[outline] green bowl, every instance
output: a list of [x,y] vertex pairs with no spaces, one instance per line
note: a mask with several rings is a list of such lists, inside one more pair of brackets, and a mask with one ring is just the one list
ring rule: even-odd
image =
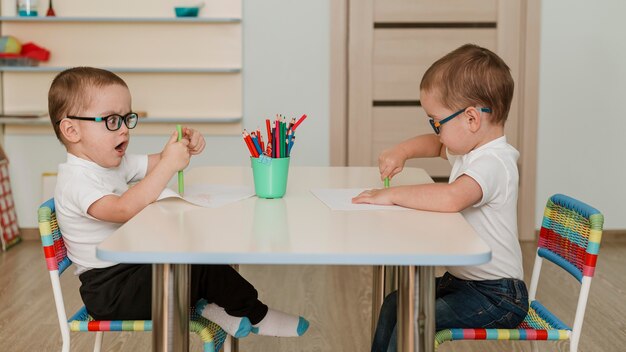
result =
[[174,8],[176,17],[197,17],[199,13],[199,7],[176,7]]

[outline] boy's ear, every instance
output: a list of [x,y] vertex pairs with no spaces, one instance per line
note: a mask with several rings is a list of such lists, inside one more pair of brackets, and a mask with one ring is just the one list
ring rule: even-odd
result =
[[80,141],[80,131],[78,127],[74,123],[72,120],[66,118],[60,121],[59,128],[60,132],[64,138],[66,140],[71,143],[76,143]]
[[467,115],[466,121],[468,122],[469,128],[471,132],[476,132],[479,130],[482,123],[482,114],[474,107],[469,107],[466,111],[466,117]]

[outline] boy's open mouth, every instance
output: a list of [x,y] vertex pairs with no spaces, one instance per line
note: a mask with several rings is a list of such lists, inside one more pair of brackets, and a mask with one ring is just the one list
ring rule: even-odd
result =
[[127,142],[123,142],[119,144],[115,147],[115,150],[120,153],[124,153],[127,145]]

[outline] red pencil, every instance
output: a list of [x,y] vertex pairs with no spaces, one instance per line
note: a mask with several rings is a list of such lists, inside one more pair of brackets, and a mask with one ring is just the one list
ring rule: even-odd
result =
[[276,158],[280,158],[281,156],[280,149],[281,151],[279,141],[281,140],[280,135],[280,122],[278,118],[277,118],[275,122],[275,134],[274,138],[275,142],[275,150]]
[[268,145],[272,143],[272,133],[270,123],[270,119],[266,119],[266,126],[268,138]]
[[298,124],[302,123],[307,116],[306,114],[305,114],[304,113],[293,126],[293,128],[292,128],[295,133],[296,128],[300,125]]
[[246,130],[244,130],[243,134],[245,142],[247,144],[252,156],[256,158],[258,158],[259,155],[258,154],[251,138],[249,134],[248,134]]

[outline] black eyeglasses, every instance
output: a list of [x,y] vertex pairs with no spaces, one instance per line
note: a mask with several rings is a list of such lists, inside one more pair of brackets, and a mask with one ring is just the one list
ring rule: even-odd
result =
[[[439,121],[434,121],[433,117],[429,119],[429,122],[434,131],[436,135],[440,134],[440,129],[441,125],[442,125],[450,121],[450,120],[464,112],[467,108],[464,108],[445,118]],[[481,108],[477,108],[480,112],[484,112],[491,113],[491,109],[489,108],[483,107]]]
[[[104,121],[106,128],[110,131],[116,131],[120,129],[123,122],[128,129],[132,129],[137,126],[138,120],[138,114],[131,112],[123,116],[118,114],[114,114],[103,117],[88,117],[70,116],[66,116],[66,118],[70,119],[92,121],[99,122]],[[56,122],[58,124],[62,121],[60,120]]]

